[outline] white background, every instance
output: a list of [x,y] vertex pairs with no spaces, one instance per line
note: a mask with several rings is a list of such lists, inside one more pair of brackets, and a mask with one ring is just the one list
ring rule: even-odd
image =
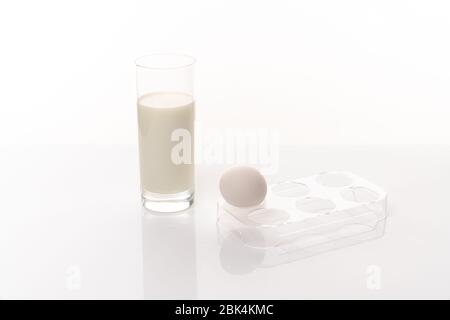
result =
[[204,0],[130,1],[30,1],[3,1],[0,5],[0,143],[81,143],[136,144],[136,130],[134,58],[153,52],[183,52],[197,57],[196,92],[199,121],[206,127],[265,127],[279,129],[285,143],[402,143],[448,143],[450,139],[448,121],[450,114],[450,2],[430,0],[333,1],[329,0],[296,1],[208,1]]
[[[0,298],[243,298],[450,298],[450,250],[448,184],[450,177],[450,1],[363,0],[259,1],[239,0],[79,1],[0,1]],[[139,200],[135,77],[134,58],[153,52],[182,52],[197,57],[196,82],[197,116],[203,128],[251,127],[279,129],[283,144],[296,145],[280,148],[280,171],[273,179],[290,179],[328,170],[351,171],[383,187],[389,195],[386,234],[380,239],[271,268],[257,266],[246,274],[231,275],[222,264],[216,222],[218,182],[223,167],[197,165],[196,200],[192,214],[176,216],[172,220],[145,220]],[[367,288],[367,267],[377,265],[383,273],[380,291]],[[69,286],[73,269],[81,271],[80,287]]]

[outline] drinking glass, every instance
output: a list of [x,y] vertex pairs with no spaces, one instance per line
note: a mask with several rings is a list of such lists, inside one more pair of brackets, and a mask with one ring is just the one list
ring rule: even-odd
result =
[[159,212],[177,212],[187,209],[193,204],[194,198],[194,133],[195,103],[193,95],[193,75],[195,60],[190,56],[178,54],[152,54],[136,59],[138,125],[139,139],[140,181],[143,206],[149,210]]

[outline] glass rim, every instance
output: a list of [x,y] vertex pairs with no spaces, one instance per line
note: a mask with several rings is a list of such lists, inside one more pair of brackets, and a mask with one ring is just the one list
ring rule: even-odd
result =
[[[168,70],[186,68],[191,66],[195,64],[196,59],[190,55],[178,53],[153,53],[151,54],[143,55],[135,60],[136,67],[138,67],[153,70]],[[158,58],[168,58],[172,59],[172,62],[168,62],[168,60],[163,63],[161,59],[158,63]]]

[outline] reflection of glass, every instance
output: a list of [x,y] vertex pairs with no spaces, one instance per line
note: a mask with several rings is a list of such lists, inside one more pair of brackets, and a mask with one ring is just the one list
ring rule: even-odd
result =
[[194,59],[188,56],[173,54],[154,54],[142,57],[136,60],[138,103],[138,116],[141,189],[143,205],[152,211],[165,212],[174,212],[187,209],[192,205],[194,192],[194,166],[193,159],[194,125],[193,71]]
[[144,295],[144,299],[195,299],[197,295],[196,249],[195,224],[195,216],[192,208],[185,213],[177,215],[159,215],[145,214],[145,209],[142,220],[143,226],[143,261]]

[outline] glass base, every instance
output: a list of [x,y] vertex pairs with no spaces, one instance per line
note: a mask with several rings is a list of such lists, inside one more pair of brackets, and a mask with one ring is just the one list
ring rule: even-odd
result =
[[142,203],[144,208],[152,212],[159,213],[174,213],[182,211],[187,209],[191,207],[194,201],[194,192],[190,190],[182,192],[173,194],[166,194],[154,193],[146,191],[143,191],[142,196]]

